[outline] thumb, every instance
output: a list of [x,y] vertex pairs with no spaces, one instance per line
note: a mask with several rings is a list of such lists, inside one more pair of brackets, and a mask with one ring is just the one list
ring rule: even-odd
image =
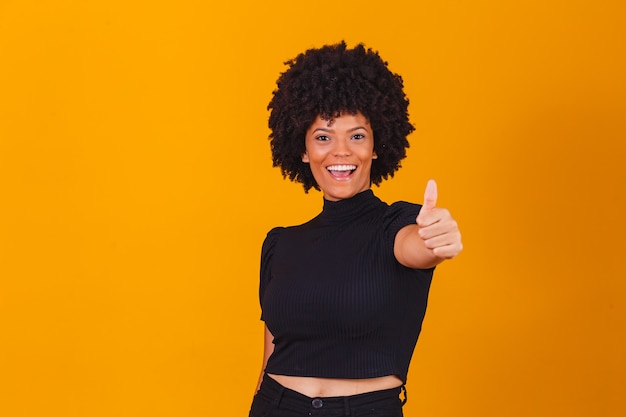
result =
[[424,199],[423,210],[425,211],[429,211],[435,208],[436,206],[438,194],[436,181],[432,180],[428,181],[424,195]]

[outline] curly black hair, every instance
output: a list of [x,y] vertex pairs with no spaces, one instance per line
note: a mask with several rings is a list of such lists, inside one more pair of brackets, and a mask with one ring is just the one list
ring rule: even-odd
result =
[[284,64],[290,67],[278,77],[276,89],[268,106],[270,111],[269,124],[271,132],[269,137],[274,167],[280,167],[283,175],[293,181],[302,183],[306,193],[312,188],[320,190],[308,164],[302,162],[302,155],[305,151],[305,133],[317,117],[330,121],[344,113],[355,115],[359,112],[368,119],[374,133],[374,150],[378,157],[373,160],[370,177],[372,183],[378,185],[400,168],[400,161],[406,157],[406,149],[410,146],[406,137],[415,129],[408,119],[408,100],[403,90],[403,81],[401,76],[390,71],[377,52],[360,44],[350,50],[344,41],[336,44],[308,50]]

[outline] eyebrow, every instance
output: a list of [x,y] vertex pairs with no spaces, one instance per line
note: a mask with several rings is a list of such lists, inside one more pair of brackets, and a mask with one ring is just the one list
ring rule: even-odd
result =
[[[318,131],[327,132],[329,133],[334,132],[334,129],[319,127],[320,128],[316,128],[312,133],[314,133]],[[352,132],[360,129],[367,130],[364,126],[357,126],[346,130],[348,131],[346,132]]]

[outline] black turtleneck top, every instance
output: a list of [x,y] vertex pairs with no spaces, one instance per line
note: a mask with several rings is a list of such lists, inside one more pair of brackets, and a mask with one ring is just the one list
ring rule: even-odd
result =
[[273,336],[275,348],[267,363],[266,373],[287,375],[334,378],[368,378],[396,375],[404,382],[426,310],[427,299],[434,268],[425,270],[404,267],[395,258],[393,250],[395,236],[400,229],[415,222],[421,206],[405,202],[398,202],[388,205],[377,198],[370,189],[351,198],[334,202],[324,200],[323,211],[313,219],[299,226],[273,228],[268,234],[262,247],[260,293],[262,317]]

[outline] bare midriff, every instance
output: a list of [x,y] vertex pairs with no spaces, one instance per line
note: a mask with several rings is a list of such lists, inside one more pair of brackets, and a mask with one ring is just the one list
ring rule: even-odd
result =
[[326,397],[347,396],[382,390],[400,387],[403,383],[397,376],[392,375],[374,378],[362,379],[319,378],[315,377],[303,377],[272,374],[267,374],[273,379],[285,387],[298,392],[312,398],[317,397]]

